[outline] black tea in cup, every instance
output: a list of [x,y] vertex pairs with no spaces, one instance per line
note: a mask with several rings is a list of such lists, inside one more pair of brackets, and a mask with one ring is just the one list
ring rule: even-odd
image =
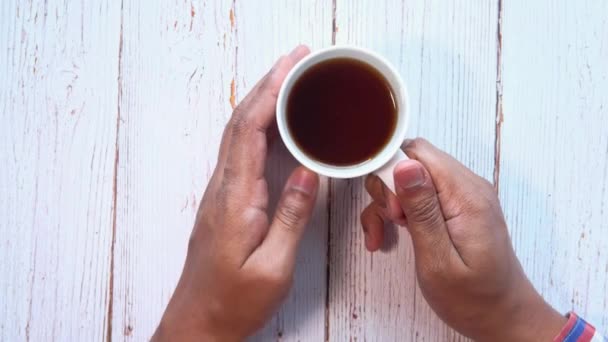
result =
[[371,159],[383,149],[390,140],[395,130],[398,114],[398,110],[391,87],[383,75],[371,65],[355,59],[341,57],[327,60],[314,65],[305,71],[295,82],[287,100],[286,122],[289,130],[297,146],[311,158],[323,163],[338,166],[356,165]]

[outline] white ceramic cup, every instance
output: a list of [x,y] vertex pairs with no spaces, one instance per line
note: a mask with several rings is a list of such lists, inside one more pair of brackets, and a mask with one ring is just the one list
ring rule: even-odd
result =
[[[324,49],[311,53],[296,64],[286,77],[279,92],[276,108],[277,125],[282,139],[290,153],[305,167],[321,175],[336,178],[354,178],[373,173],[380,177],[387,187],[394,192],[393,170],[397,163],[408,158],[400,148],[406,136],[409,118],[409,101],[407,89],[398,72],[386,59],[371,51],[359,47],[343,46],[337,46]],[[369,160],[355,165],[345,166],[330,165],[313,159],[301,150],[295,142],[289,130],[287,123],[287,104],[290,93],[295,83],[306,70],[321,62],[336,58],[351,58],[367,63],[381,73],[386,79],[391,87],[398,111],[396,127],[390,139],[383,149]]]

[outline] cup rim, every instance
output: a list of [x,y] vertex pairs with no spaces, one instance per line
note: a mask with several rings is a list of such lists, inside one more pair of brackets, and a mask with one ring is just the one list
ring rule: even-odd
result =
[[[289,72],[285,78],[279,92],[276,105],[276,117],[279,133],[286,147],[299,163],[318,174],[334,178],[356,178],[374,172],[390,161],[397,152],[406,136],[409,120],[409,98],[406,86],[399,73],[391,63],[379,54],[367,49],[355,46],[343,45],[329,47],[312,52],[297,63]],[[342,166],[331,165],[313,159],[301,150],[292,137],[286,122],[286,109],[289,93],[294,84],[305,71],[319,62],[335,58],[345,58],[343,57],[357,59],[370,65],[384,76],[390,84],[396,98],[398,110],[398,122],[392,137],[382,150],[370,159],[354,165]],[[376,63],[370,63],[368,59],[360,58],[356,56],[366,55]],[[388,70],[388,74],[378,68],[378,63]],[[348,52],[344,54],[332,55],[336,52]],[[322,57],[329,54],[327,58]]]

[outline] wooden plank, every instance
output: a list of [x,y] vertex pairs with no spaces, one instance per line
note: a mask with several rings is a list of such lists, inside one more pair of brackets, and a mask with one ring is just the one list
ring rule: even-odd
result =
[[[368,47],[386,56],[400,71],[409,87],[412,118],[410,136],[422,136],[453,155],[482,176],[491,179],[494,167],[494,144],[496,92],[497,2],[475,1],[454,3],[435,1],[338,1],[336,5],[336,44],[353,44]],[[365,251],[359,218],[360,213],[370,200],[364,191],[362,179],[347,181],[332,181],[330,200],[331,229],[330,246],[329,341],[359,340],[374,341],[450,341],[464,339],[444,325],[429,308],[416,285],[413,252],[409,236],[403,228],[388,230],[392,238],[383,252],[371,254]]]
[[1,113],[0,138],[0,261],[0,341],[35,340],[93,341],[105,339],[107,330],[108,288],[112,218],[113,181],[116,133],[118,51],[120,7],[115,1],[100,1],[95,3],[54,0],[24,2],[9,0],[0,3],[0,102]]
[[[300,13],[317,20],[323,12],[321,2],[302,7],[276,2],[255,5],[244,3],[214,2],[150,1],[143,4],[125,2],[123,23],[121,116],[119,134],[118,191],[114,274],[113,338],[117,340],[143,340],[151,335],[177,282],[185,256],[187,242],[200,197],[214,168],[221,134],[234,106],[273,63],[276,58],[301,40],[318,45],[322,44],[320,32],[311,22],[300,19]],[[318,226],[307,235],[299,261],[296,286],[285,307],[261,336],[281,336],[288,340],[309,336],[308,328],[322,335],[325,292],[326,217],[325,203],[322,199],[312,225]],[[272,197],[276,198],[280,184],[293,164],[280,149],[274,150],[269,172]],[[332,32],[326,24],[326,37]],[[289,25],[290,30],[275,30]]]
[[500,195],[517,252],[529,277],[549,302],[563,313],[573,309],[606,333],[608,327],[608,191],[608,100],[605,93],[608,88],[608,24],[608,3],[601,1],[503,1],[503,107],[502,144],[500,159]]
[[118,156],[116,236],[114,250],[113,307],[111,314],[113,340],[146,340],[152,335],[179,278],[185,258],[187,243],[202,194],[215,165],[219,143],[224,126],[231,112],[230,101],[230,85],[233,73],[232,62],[234,58],[234,33],[229,20],[230,3],[195,1],[158,1],[123,2],[122,34],[120,111]]
[[[321,0],[293,1],[274,0],[261,2],[247,1],[238,1],[234,10],[238,52],[235,62],[235,90],[237,100],[243,98],[246,94],[279,56],[288,52],[300,43],[305,43],[313,49],[329,46],[331,42],[332,8],[330,2]],[[322,180],[315,212],[300,247],[292,291],[279,312],[253,340],[264,341],[324,341],[327,258],[327,180]],[[267,171],[272,202],[276,203],[283,187],[284,182],[297,163],[286,150],[279,137],[272,146]]]

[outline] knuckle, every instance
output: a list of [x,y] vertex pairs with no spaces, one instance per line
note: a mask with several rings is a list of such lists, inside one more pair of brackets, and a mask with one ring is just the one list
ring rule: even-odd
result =
[[304,204],[308,196],[300,191],[296,190],[289,190],[285,196],[280,206],[278,207],[276,217],[284,226],[288,228],[295,227],[302,219],[304,215]]
[[301,215],[299,210],[295,207],[286,205],[279,208],[277,214],[277,220],[279,220],[284,227],[288,228],[295,227],[300,220],[302,215]]
[[292,210],[294,208],[284,207],[283,207],[278,210],[277,216],[277,220],[281,223],[283,227],[288,228],[294,227],[297,223],[299,221],[300,217],[297,212],[298,211]]
[[438,204],[434,194],[430,195],[427,195],[419,200],[415,202],[415,203],[410,210],[409,217],[414,220],[418,223],[425,225],[434,226],[440,223],[443,219],[440,210],[437,208]]

